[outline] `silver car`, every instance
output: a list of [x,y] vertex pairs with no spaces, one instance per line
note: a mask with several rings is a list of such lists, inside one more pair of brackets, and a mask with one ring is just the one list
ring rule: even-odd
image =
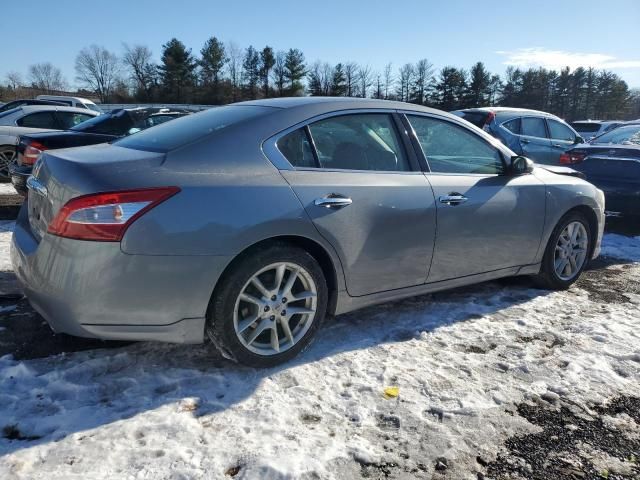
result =
[[226,357],[252,366],[271,366],[290,359],[306,347],[326,316],[340,314],[373,304],[513,275],[530,275],[546,288],[563,289],[574,283],[589,260],[598,255],[603,228],[604,197],[601,191],[579,178],[550,172],[515,154],[496,139],[454,115],[416,105],[364,99],[326,98],[287,98],[248,102],[212,109],[164,124],[109,144],[44,152],[28,182],[30,193],[17,221],[12,246],[13,267],[30,301],[56,331],[85,337],[199,343],[208,338]]
[[9,178],[9,166],[16,157],[16,146],[19,136],[49,130],[66,130],[99,114],[90,110],[71,107],[44,105],[23,105],[0,113],[0,178]]

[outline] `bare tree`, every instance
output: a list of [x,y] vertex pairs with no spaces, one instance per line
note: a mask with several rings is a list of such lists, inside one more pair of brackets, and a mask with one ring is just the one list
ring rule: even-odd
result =
[[284,92],[286,79],[286,70],[285,66],[286,52],[282,51],[278,51],[275,57],[275,61],[272,72],[275,86],[278,92],[278,96],[282,96]]
[[235,42],[231,41],[227,43],[226,52],[228,60],[227,63],[227,67],[231,84],[233,101],[237,100],[237,96],[238,90],[242,82],[242,73],[243,51]]
[[389,91],[392,90],[393,84],[395,80],[393,75],[392,64],[388,63],[384,69],[384,98],[389,100]]
[[125,43],[124,45],[124,54],[122,58],[122,62],[129,71],[130,76],[135,83],[137,90],[143,93],[147,100],[151,99],[152,90],[155,83],[156,75],[156,66],[152,61],[152,52],[147,46],[139,45],[134,45],[131,47]]
[[364,66],[360,66],[358,69],[357,76],[360,86],[360,96],[366,99],[368,90],[373,83],[373,72],[372,68],[368,65]]
[[345,93],[347,97],[357,96],[357,80],[358,64],[354,62],[347,62],[344,66],[345,79],[346,89],[346,93]]
[[32,85],[36,88],[44,91],[48,93],[58,90],[64,90],[66,87],[66,82],[62,75],[61,70],[48,62],[31,65],[29,68],[29,79]]
[[414,72],[414,68],[411,63],[407,63],[400,68],[399,73],[399,86],[398,93],[401,101],[409,101],[409,96],[410,88],[413,77]]
[[17,89],[21,86],[22,86],[23,82],[22,76],[19,72],[13,71],[9,71],[6,75],[7,84],[9,88],[15,91]]
[[428,90],[433,78],[434,69],[432,64],[426,59],[420,59],[414,67],[412,100],[419,104],[423,104],[426,102]]
[[77,55],[75,65],[76,75],[76,79],[86,87],[96,92],[102,102],[106,101],[111,93],[117,80],[118,80],[120,71],[120,62],[117,56],[104,48],[94,44],[87,48],[83,48]]

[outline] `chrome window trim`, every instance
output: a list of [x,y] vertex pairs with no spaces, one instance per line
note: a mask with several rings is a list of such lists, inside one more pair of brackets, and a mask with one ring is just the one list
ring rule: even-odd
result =
[[[387,114],[394,123],[392,115],[400,112],[396,109],[372,108],[365,108],[361,109],[348,109],[329,112],[309,118],[290,127],[270,137],[262,143],[261,148],[264,155],[278,170],[320,172],[326,172],[343,173],[347,172],[356,173],[383,174],[422,175],[422,170],[414,170],[409,157],[407,160],[412,170],[406,171],[397,171],[342,169],[315,167],[296,167],[290,163],[277,147],[277,142],[283,137],[296,130],[328,118],[347,115],[376,113],[381,114]],[[405,149],[402,139],[398,138],[402,149]],[[404,152],[408,157],[410,152]],[[403,132],[398,132],[399,136]]]
[[640,159],[631,157],[618,157],[602,155],[594,154],[592,155],[587,155],[584,160],[585,161],[589,159],[607,160],[616,161],[627,161],[640,163]]

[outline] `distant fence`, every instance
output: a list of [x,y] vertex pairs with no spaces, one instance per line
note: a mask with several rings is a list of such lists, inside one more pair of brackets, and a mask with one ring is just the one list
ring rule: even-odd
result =
[[192,104],[178,104],[156,103],[146,103],[144,104],[98,104],[98,107],[105,112],[108,112],[117,109],[125,108],[148,107],[159,107],[173,109],[182,109],[191,110],[195,112],[205,110],[216,106],[212,105]]

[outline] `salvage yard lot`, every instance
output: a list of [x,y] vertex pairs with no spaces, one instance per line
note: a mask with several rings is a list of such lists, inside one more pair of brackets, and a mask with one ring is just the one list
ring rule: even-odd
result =
[[[13,224],[0,223],[0,267],[6,295],[0,303],[0,479],[145,478],[272,478],[640,478],[640,237],[610,233],[604,236],[603,254],[577,284],[566,293],[533,289],[526,279],[512,279],[395,302],[327,320],[314,344],[299,358],[278,368],[261,370],[239,367],[221,358],[207,346],[102,342],[54,335],[22,298],[12,295],[7,246]],[[384,396],[386,387],[398,387],[398,396]]]

